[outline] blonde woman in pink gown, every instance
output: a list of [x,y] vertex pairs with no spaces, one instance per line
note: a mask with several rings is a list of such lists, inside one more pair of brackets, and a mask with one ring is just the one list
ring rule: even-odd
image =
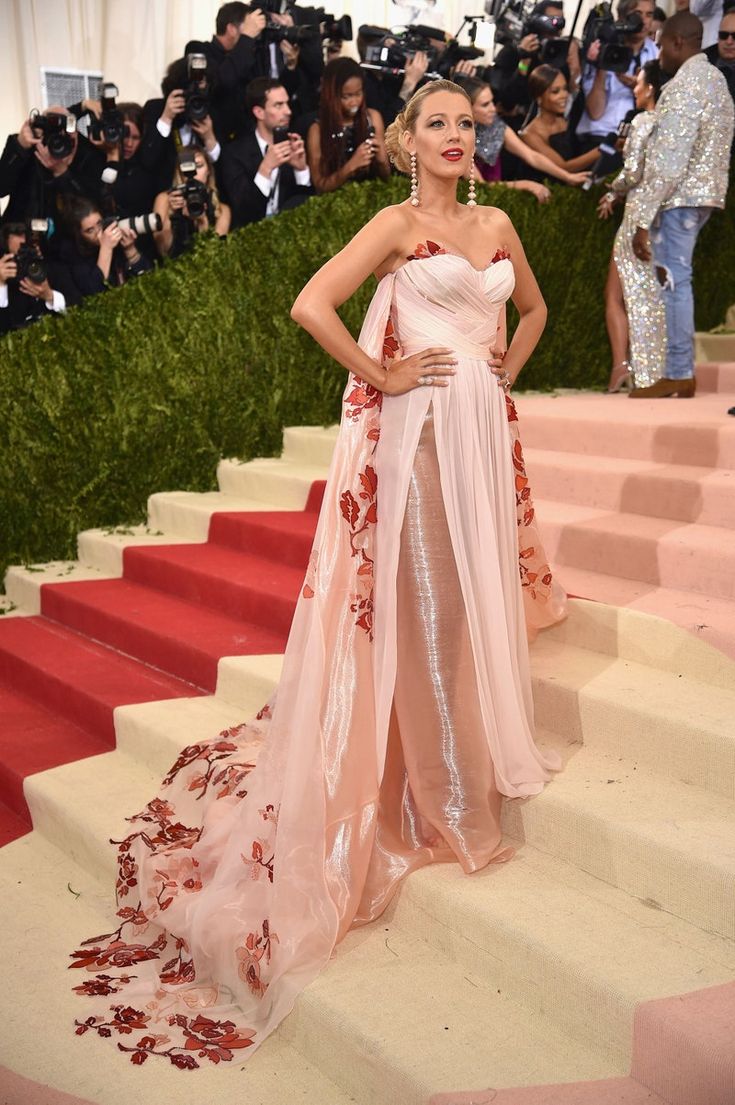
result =
[[[76,1020],[77,1032],[109,1036],[138,1064],[157,1058],[183,1068],[241,1057],[261,1044],[323,967],[346,930],[379,917],[404,875],[429,862],[456,860],[467,874],[511,856],[500,835],[501,800],[536,795],[560,764],[535,746],[527,634],[564,616],[564,594],[553,581],[539,541],[509,388],[536,346],[545,324],[546,308],[511,222],[501,210],[457,202],[457,180],[471,171],[475,140],[471,104],[459,86],[441,80],[419,90],[385,136],[397,167],[414,170],[411,199],[382,211],[312,278],[294,304],[292,315],[349,374],[337,440],[308,569],[293,621],[277,695],[257,719],[181,753],[155,798],[131,820],[131,834],[119,844],[118,928],[79,947],[72,964],[86,1007]],[[335,311],[373,273],[379,283],[356,343]],[[510,296],[521,319],[504,358],[497,352]]]

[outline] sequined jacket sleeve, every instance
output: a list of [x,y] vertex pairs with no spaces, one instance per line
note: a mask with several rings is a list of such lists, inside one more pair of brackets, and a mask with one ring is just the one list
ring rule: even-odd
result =
[[622,170],[612,183],[611,189],[621,196],[640,183],[643,178],[646,159],[646,146],[654,121],[653,112],[645,112],[636,116],[632,121],[630,131],[623,150],[624,165]]

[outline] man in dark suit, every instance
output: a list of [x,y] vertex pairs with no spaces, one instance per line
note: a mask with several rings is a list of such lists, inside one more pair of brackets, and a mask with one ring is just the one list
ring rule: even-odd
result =
[[274,128],[289,128],[291,113],[287,92],[277,79],[262,77],[251,82],[247,89],[246,105],[255,122],[254,130],[224,147],[222,158],[223,179],[233,214],[233,227],[246,225],[303,203],[313,192],[303,139],[296,133],[289,131],[287,140],[274,143]]
[[48,276],[41,281],[24,277],[18,281],[16,255],[27,243],[27,233],[25,223],[6,223],[0,231],[0,334],[20,329],[50,314],[63,313],[66,305],[65,298],[59,291],[52,288]]

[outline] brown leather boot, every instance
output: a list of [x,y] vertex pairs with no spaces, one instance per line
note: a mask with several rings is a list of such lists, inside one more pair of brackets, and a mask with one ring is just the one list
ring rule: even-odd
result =
[[689,398],[694,397],[696,390],[696,378],[672,379],[663,377],[650,386],[641,388],[633,388],[629,393],[630,398],[653,398],[672,397]]

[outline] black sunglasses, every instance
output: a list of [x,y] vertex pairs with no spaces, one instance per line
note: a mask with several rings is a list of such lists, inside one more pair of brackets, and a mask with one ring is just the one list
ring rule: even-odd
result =
[[719,41],[725,41],[729,39],[735,40],[735,31],[722,31],[722,30],[718,32],[718,37]]

